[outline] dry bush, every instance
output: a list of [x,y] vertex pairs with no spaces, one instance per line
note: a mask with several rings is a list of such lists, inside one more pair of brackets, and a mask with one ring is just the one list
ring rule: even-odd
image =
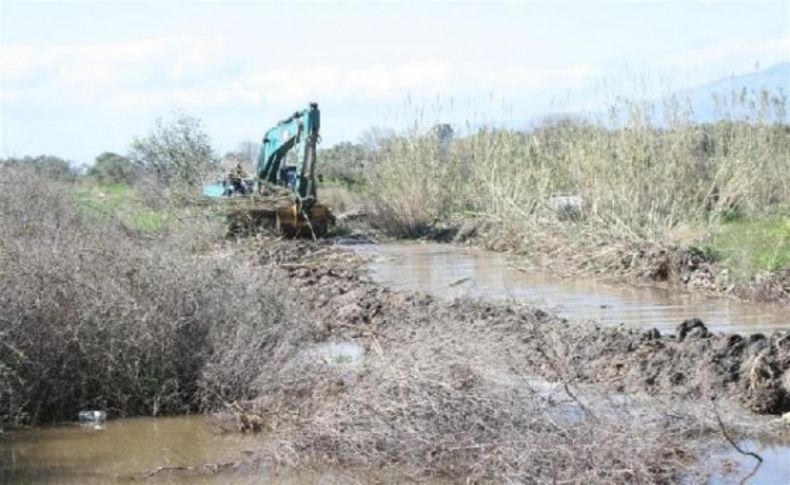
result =
[[635,407],[632,403],[610,399],[604,394],[583,393],[566,394],[559,385],[550,390],[542,389],[519,359],[503,351],[496,334],[455,329],[451,338],[445,324],[403,330],[403,334],[412,336],[384,348],[383,355],[370,354],[365,366],[322,365],[293,365],[261,387],[262,397],[247,408],[248,413],[262,417],[267,429],[277,430],[264,446],[266,457],[289,467],[337,467],[354,470],[371,470],[377,480],[401,481],[405,477],[415,480],[435,478],[472,482],[486,481],[524,483],[668,483],[693,476],[696,439],[706,431],[695,415],[656,407]]
[[331,208],[333,212],[338,215],[359,213],[363,211],[364,202],[361,195],[342,185],[325,185],[320,188],[319,195],[321,203]]
[[203,409],[212,410],[256,398],[261,395],[259,381],[264,376],[274,378],[281,366],[296,355],[301,347],[313,337],[314,328],[311,321],[306,318],[297,302],[299,297],[287,289],[287,284],[257,266],[244,265],[236,270],[235,277],[246,283],[255,283],[246,291],[253,292],[235,310],[235,324],[215,326],[209,331],[212,344],[212,355],[203,369],[200,380]]
[[236,272],[237,264],[209,257],[200,257],[189,250],[201,236],[199,231],[176,236],[142,236],[112,219],[102,218],[80,208],[66,186],[33,177],[30,173],[4,169],[0,178],[0,368],[0,422],[27,423],[74,419],[80,408],[104,408],[114,415],[180,413],[198,409],[215,381],[200,378],[205,365],[218,359],[215,349],[241,327],[287,322],[291,314],[281,311],[280,294],[264,272]]

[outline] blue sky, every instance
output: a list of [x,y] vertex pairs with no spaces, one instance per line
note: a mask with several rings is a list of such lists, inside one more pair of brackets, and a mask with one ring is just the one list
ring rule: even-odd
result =
[[411,121],[463,123],[503,122],[518,126],[547,113],[592,109],[611,95],[646,96],[790,61],[790,2],[576,2],[426,3],[394,2],[337,3],[187,2],[0,2],[0,156],[50,153],[85,164],[105,149],[124,153],[133,135],[144,135],[155,120],[176,108],[202,119],[220,153],[248,140],[258,140],[266,128],[313,100],[321,103],[324,144],[354,139],[371,126],[401,129]]

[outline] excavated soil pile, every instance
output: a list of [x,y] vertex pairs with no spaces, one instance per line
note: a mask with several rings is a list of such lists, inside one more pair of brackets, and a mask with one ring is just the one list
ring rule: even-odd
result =
[[381,347],[400,347],[418,329],[430,328],[437,332],[446,332],[447,341],[459,338],[496,341],[498,348],[524,363],[536,374],[549,380],[570,379],[575,382],[605,383],[623,392],[698,399],[716,397],[729,398],[742,403],[758,414],[779,414],[790,411],[790,332],[779,332],[769,335],[712,334],[699,319],[679,323],[675,334],[663,335],[657,330],[649,331],[570,322],[536,308],[511,304],[498,304],[462,298],[448,304],[423,294],[395,291],[373,281],[365,275],[357,258],[341,250],[308,242],[293,245],[290,241],[261,258],[266,261],[303,261],[285,269],[290,280],[301,289],[303,301],[312,306],[320,331],[325,338],[374,337]]

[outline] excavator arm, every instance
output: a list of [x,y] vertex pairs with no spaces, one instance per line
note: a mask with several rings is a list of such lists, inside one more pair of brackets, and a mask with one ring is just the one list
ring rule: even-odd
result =
[[[333,224],[334,219],[329,208],[318,203],[316,192],[316,155],[320,126],[320,112],[316,103],[311,103],[307,109],[295,113],[266,132],[264,136],[256,170],[258,187],[265,182],[288,187],[293,193],[295,201],[290,206],[278,208],[276,212],[276,226],[281,233],[288,236],[311,235],[315,237],[324,234],[329,226]],[[298,159],[296,167],[289,167],[284,164],[286,156],[293,149],[297,149]]]
[[[311,103],[308,109],[294,113],[290,118],[280,121],[277,125],[266,132],[262,141],[262,146],[257,165],[257,180],[290,187],[299,203],[304,206],[310,206],[316,202],[316,147],[319,139],[320,119],[320,112],[316,103]],[[294,170],[290,167],[282,166],[287,154],[295,147],[299,156],[297,165]]]
[[[243,232],[254,227],[269,225],[273,218],[278,232],[289,237],[321,237],[334,223],[334,217],[328,207],[318,203],[316,191],[316,153],[320,127],[320,112],[316,103],[311,103],[307,109],[295,113],[265,132],[253,180],[253,194],[247,199],[250,203],[229,212],[230,233]],[[259,201],[266,200],[265,187],[268,183],[286,187],[292,193],[292,200],[280,203],[274,208]],[[228,180],[204,186],[204,195],[214,198],[228,196]],[[286,155],[294,149],[298,155],[297,165],[293,167],[285,165]],[[264,196],[256,199],[256,195]]]

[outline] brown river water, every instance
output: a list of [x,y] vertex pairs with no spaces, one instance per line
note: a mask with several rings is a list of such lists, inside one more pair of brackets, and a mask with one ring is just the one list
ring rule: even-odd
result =
[[368,244],[353,246],[361,253],[374,256],[370,268],[375,279],[395,288],[428,292],[443,298],[467,296],[491,299],[510,299],[535,305],[573,320],[593,320],[607,324],[623,324],[645,328],[657,328],[663,332],[672,331],[683,321],[690,318],[700,318],[711,330],[744,333],[790,330],[790,313],[787,306],[752,303],[722,297],[716,298],[697,293],[689,293],[666,287],[629,285],[588,278],[564,278],[542,270],[531,269],[524,258],[473,248],[437,243]]
[[[670,331],[687,318],[701,318],[713,331],[764,332],[790,328],[790,314],[785,307],[755,304],[677,292],[666,288],[628,286],[591,279],[565,279],[545,272],[528,270],[524,260],[497,253],[450,245],[416,244],[350,245],[361,253],[373,256],[370,266],[374,278],[396,288],[429,292],[443,298],[466,296],[500,299],[512,299],[537,305],[571,319],[596,320],[608,324],[624,324]],[[205,483],[330,484],[371,482],[364,477],[352,472],[277,473],[262,466],[233,468],[214,474],[202,474],[190,468],[207,464],[249,461],[264,436],[216,432],[203,416],[164,418],[142,418],[111,420],[101,429],[66,425],[11,431],[0,434],[0,483]],[[790,485],[790,443],[752,442],[747,446],[763,455],[766,461],[749,483]],[[738,455],[725,452],[721,456],[740,462],[747,470],[752,463]],[[738,483],[739,476],[716,477],[711,483]],[[186,467],[186,470],[166,471],[150,475],[160,467]]]
[[296,485],[307,483],[326,485],[360,483],[358,474],[353,475],[339,471],[303,472],[299,473],[276,471],[260,465],[230,467],[214,473],[199,470],[200,466],[228,463],[252,463],[257,444],[264,438],[259,435],[220,432],[210,425],[209,420],[204,415],[154,418],[131,418],[108,421],[102,428],[84,427],[76,424],[53,426],[7,432],[0,437],[0,483],[96,484],[117,483],[220,484],[253,484]]

